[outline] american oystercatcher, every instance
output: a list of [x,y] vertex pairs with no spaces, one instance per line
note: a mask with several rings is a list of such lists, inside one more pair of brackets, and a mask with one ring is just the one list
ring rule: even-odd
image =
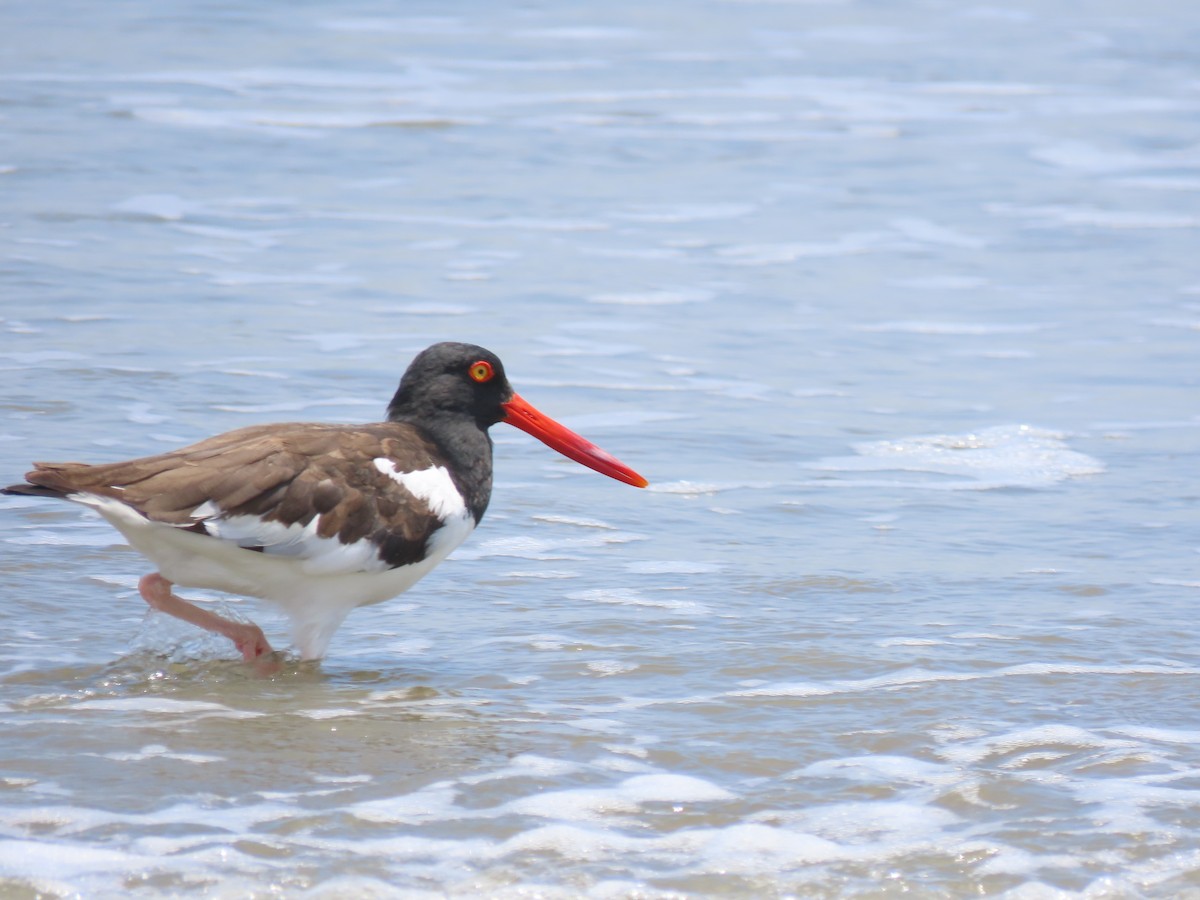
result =
[[643,488],[648,481],[607,453],[535,409],[512,390],[499,358],[482,347],[460,343],[437,343],[418,354],[403,376],[382,423],[361,425],[273,424],[241,428],[168,453],[109,464],[37,463],[24,482],[4,488],[2,493],[67,499],[95,509],[158,568],[141,579],[138,590],[150,606],[230,638],[250,663],[273,651],[258,625],[229,620],[174,595],[172,584],[258,597],[279,605],[291,618],[293,642],[304,659],[320,659],[337,628],[353,608],[385,601],[407,590],[465,540],[485,514],[492,488],[492,442],[486,430],[500,421],[515,425],[573,460],[623,482]]

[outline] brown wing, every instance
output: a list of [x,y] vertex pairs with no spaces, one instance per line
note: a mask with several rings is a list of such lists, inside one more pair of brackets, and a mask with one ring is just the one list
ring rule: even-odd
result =
[[[418,470],[444,464],[435,445],[409,424],[384,423],[376,425],[348,426],[309,424],[254,426],[229,432],[172,452],[118,463],[97,465],[40,463],[25,477],[32,484],[62,495],[80,492],[115,498],[155,521],[205,533],[219,532],[204,522],[246,516],[268,523],[307,526],[319,515],[316,535],[349,543],[367,539],[378,545],[380,558],[393,567],[421,559],[429,536],[443,524],[425,502],[376,467],[375,458],[393,459],[400,471]],[[281,530],[266,528],[240,533],[237,543],[251,549],[272,550],[271,535]],[[290,546],[287,552],[304,556],[303,547]]]

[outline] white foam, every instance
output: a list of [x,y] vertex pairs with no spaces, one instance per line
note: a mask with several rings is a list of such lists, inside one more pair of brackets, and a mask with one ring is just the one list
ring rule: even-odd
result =
[[1200,192],[1200,178],[1183,176],[1164,176],[1155,176],[1130,177],[1118,179],[1117,183],[1123,186],[1141,189],[1186,192]]
[[723,568],[721,564],[688,560],[646,560],[627,563],[625,567],[627,571],[637,574],[710,574],[720,572]]
[[1007,203],[992,203],[985,206],[986,211],[994,215],[1024,219],[1040,224],[1050,225],[1085,226],[1120,230],[1129,229],[1185,229],[1200,228],[1200,216],[1144,211],[1112,210],[1081,205],[1075,206],[1046,204],[1042,205],[1023,205]]
[[695,288],[664,288],[640,291],[599,293],[591,295],[589,299],[592,303],[623,306],[657,306],[702,303],[712,299],[717,295],[714,291]]
[[940,336],[981,336],[1029,334],[1045,330],[1045,325],[1029,323],[990,323],[923,320],[899,320],[879,323],[866,324],[855,326],[857,330],[874,333],[922,334]]
[[414,16],[393,15],[374,17],[342,17],[317,22],[318,27],[333,31],[352,32],[364,32],[369,34],[396,33],[411,35],[433,35],[450,36],[468,34],[470,30],[464,21],[458,18],[446,16]]
[[1193,331],[1200,331],[1200,318],[1194,319],[1164,318],[1156,318],[1151,320],[1151,324],[1162,327],[1178,328]]
[[944,645],[948,642],[940,640],[925,638],[907,638],[898,637],[876,640],[876,645],[884,648],[891,647],[927,647]]
[[179,221],[192,214],[202,213],[206,210],[203,205],[172,194],[148,194],[134,196],[111,207],[118,212],[169,221]]
[[33,351],[8,351],[0,352],[0,359],[8,360],[22,367],[37,367],[62,368],[52,364],[73,364],[85,361],[91,364],[92,358],[73,351],[51,350],[35,350]]
[[398,656],[420,656],[425,654],[435,646],[433,642],[423,638],[407,638],[407,639],[392,641],[382,647],[389,653]]
[[852,858],[857,855],[854,851],[822,837],[806,832],[754,823],[745,823],[687,834],[701,863],[698,868],[749,875],[766,875],[820,863]]
[[1077,726],[1062,724],[1049,724],[1001,734],[941,748],[937,754],[947,760],[961,765],[968,764],[977,765],[986,760],[1012,754],[1028,754],[1031,750],[1044,753],[1053,751],[1054,758],[1064,755],[1066,751],[1124,748],[1136,746],[1134,741],[1108,738]]
[[129,698],[106,698],[82,701],[75,706],[81,710],[100,710],[118,712],[133,712],[158,715],[188,715],[200,717],[216,717],[236,719],[245,719],[261,717],[263,713],[235,709],[221,704],[204,701],[181,700],[165,697],[131,697]]
[[513,857],[520,858],[529,854],[552,853],[564,859],[596,860],[627,854],[636,854],[646,850],[651,841],[606,830],[567,824],[552,824],[526,830],[508,839],[493,851],[495,856],[501,858]]
[[204,109],[179,106],[150,105],[132,107],[130,113],[137,119],[157,124],[199,129],[246,131],[258,131],[293,138],[316,138],[324,131],[392,126],[436,128],[480,124],[485,120],[472,117],[420,113],[405,114],[381,105],[377,110],[355,111],[333,109],[304,111],[292,109],[262,107],[257,109]]
[[1033,159],[1059,167],[1094,174],[1103,174],[1154,167],[1159,164],[1157,158],[1147,155],[1107,149],[1082,141],[1063,141],[1037,147],[1029,152]]
[[[35,546],[40,545],[78,547],[109,547],[122,542],[115,535],[92,531],[59,529],[55,530],[37,528],[24,530],[17,534],[4,538],[5,543],[24,546]],[[21,505],[37,505],[33,503],[22,503]]]
[[900,286],[924,290],[967,291],[982,288],[988,284],[987,280],[981,277],[946,274],[897,279],[895,283]]
[[575,774],[584,767],[580,764],[565,760],[541,756],[534,754],[520,754],[512,759],[508,765],[498,770],[467,776],[461,779],[462,783],[471,785],[513,778],[559,778]]
[[[216,812],[209,801],[202,797],[192,801],[183,801],[143,813],[135,813],[66,806],[22,811],[25,821],[44,821],[48,815],[61,817],[60,834],[84,834],[95,829],[116,824],[139,827],[186,824],[199,826],[205,830],[210,829]],[[302,814],[295,806],[274,802],[260,802],[234,806],[224,806],[219,810],[220,826],[231,832],[244,832],[252,830],[266,822],[278,822]],[[196,838],[182,838],[185,843]],[[135,842],[135,850],[141,841]]]
[[128,421],[136,424],[153,425],[161,424],[170,420],[168,416],[151,412],[152,408],[151,404],[146,402],[139,402],[122,406],[126,412]]
[[98,881],[98,876],[118,877],[134,868],[152,872],[159,862],[154,857],[131,854],[125,847],[111,848],[72,841],[67,849],[61,841],[24,840],[7,837],[0,841],[0,874],[10,878],[30,878],[37,886],[37,895],[80,896],[87,892],[79,891],[79,884]]
[[566,821],[602,819],[613,814],[634,812],[647,803],[662,803],[676,806],[734,800],[735,794],[706,780],[682,774],[657,773],[634,776],[618,784],[601,788],[581,788],[537,793],[508,803],[504,808],[507,812]]
[[291,285],[344,286],[357,284],[362,280],[356,276],[329,271],[318,271],[300,272],[296,271],[258,272],[230,270],[209,273],[209,279],[212,284],[225,287],[245,287],[271,285]]
[[922,243],[968,249],[981,249],[988,244],[984,239],[923,219],[912,217],[907,217],[893,220],[890,224],[905,237]]
[[576,517],[553,514],[536,514],[530,517],[535,521],[544,522],[550,524],[557,524],[568,525],[583,528],[592,528],[611,531],[616,530],[616,527],[598,519]]
[[849,256],[897,248],[901,239],[893,233],[863,232],[844,235],[827,241],[739,244],[730,246],[718,251],[718,256],[732,264],[753,266],[764,265],[782,265],[809,258],[823,258]]
[[1136,725],[1126,725],[1107,728],[1110,732],[1148,742],[1200,746],[1200,730],[1186,730]]
[[916,845],[944,840],[950,830],[961,823],[960,818],[951,811],[936,806],[905,800],[888,800],[835,803],[825,804],[802,810],[790,819],[789,823],[834,841],[842,848],[866,849],[874,854],[889,855]]
[[961,777],[953,766],[893,755],[848,757],[818,761],[788,776],[793,778],[802,777],[840,778],[867,783],[877,783],[893,785],[898,782],[917,784],[940,785],[952,784]]
[[711,612],[710,608],[696,601],[671,597],[648,597],[633,589],[603,588],[586,590],[567,594],[568,599],[587,602],[662,610],[680,615],[705,615]]
[[477,308],[463,304],[440,303],[431,301],[422,302],[390,304],[368,308],[368,312],[390,315],[425,316],[431,317],[448,316],[458,317],[471,315],[477,313]]
[[164,745],[155,744],[142,747],[139,751],[125,752],[114,751],[100,755],[104,758],[120,762],[140,762],[152,759],[168,759],[197,764],[204,764],[224,761],[225,757],[206,754],[173,752]]
[[[424,822],[503,818],[514,814],[561,821],[601,821],[616,815],[635,812],[648,803],[688,804],[718,802],[732,799],[734,795],[710,782],[689,776],[656,773],[635,775],[617,784],[600,787],[544,790],[491,807],[464,807],[457,801],[470,793],[449,782],[438,782],[411,794],[360,803],[352,806],[352,813],[366,821],[414,824]],[[540,781],[569,776],[582,771],[579,764],[530,755],[523,755],[514,759],[512,764],[499,770],[463,779],[457,784],[473,787],[480,784],[502,782],[511,779],[534,779]]]
[[777,682],[729,692],[728,697],[815,697],[901,689],[942,683],[965,682],[998,678],[1057,675],[1064,676],[1083,676],[1176,675],[1189,677],[1200,673],[1198,667],[1150,665],[1145,664],[1108,666],[1064,663],[1028,663],[982,671],[966,672],[934,671],[918,668],[910,668],[870,678],[835,680],[820,682]]
[[565,41],[576,41],[589,43],[595,41],[624,41],[641,39],[647,37],[646,33],[638,29],[616,26],[582,25],[580,26],[551,26],[521,29],[515,33],[519,37],[546,40],[554,42]]
[[477,217],[419,213],[389,212],[363,212],[345,213],[330,211],[321,214],[332,220],[343,220],[366,223],[379,222],[423,226],[436,230],[443,229],[477,229],[482,230],[548,232],[552,233],[597,232],[610,230],[610,226],[598,220],[525,216],[511,216]]
[[837,474],[900,471],[965,479],[947,483],[943,478],[917,480],[908,486],[939,489],[1046,488],[1073,477],[1099,474],[1105,471],[1104,465],[1092,457],[1069,449],[1062,433],[1026,425],[990,427],[973,433],[933,435],[854,444],[858,456],[826,458],[805,466],[810,469]]
[[653,223],[679,223],[737,218],[743,217],[756,211],[758,207],[752,204],[738,203],[685,203],[670,205],[637,205],[611,214],[613,218],[630,221]]
[[569,720],[566,724],[572,727],[588,732],[603,734],[618,734],[626,731],[626,724],[621,720],[596,716],[589,716]]
[[625,674],[635,671],[640,668],[638,664],[619,660],[596,660],[587,663],[587,669],[601,677],[606,677]]
[[481,559],[495,557],[514,557],[528,560],[551,561],[577,558],[574,553],[581,549],[618,545],[644,540],[646,536],[614,530],[597,528],[575,537],[541,538],[528,535],[495,538],[477,543],[460,550],[456,557],[460,559]]
[[1196,588],[1200,588],[1200,581],[1159,578],[1150,579],[1150,583],[1158,585],[1177,587]]
[[254,249],[261,250],[276,246],[282,237],[282,232],[220,226],[180,223],[174,227],[181,232],[224,241],[244,244]]
[[[1103,780],[1081,781],[1074,785],[1073,792],[1082,803],[1101,803],[1117,807],[1150,807],[1161,813],[1167,807],[1177,806],[1193,810],[1200,801],[1200,790],[1189,787],[1162,786],[1151,783],[1145,779],[1138,781],[1123,779],[1107,779]],[[1163,776],[1163,780],[1182,780],[1178,772]],[[1189,778],[1183,783],[1191,783]]]
[[742,483],[731,482],[715,483],[696,482],[682,480],[671,482],[653,482],[645,489],[651,492],[658,493],[675,494],[687,496],[699,496],[715,494],[748,486]]
[[323,720],[352,717],[362,714],[352,709],[342,708],[319,708],[317,709],[298,710],[293,714],[306,718],[314,720]]
[[437,782],[413,793],[396,797],[365,801],[349,806],[347,812],[365,821],[380,823],[396,823],[417,824],[434,821],[451,821],[463,816],[456,804],[457,791],[450,782]]
[[302,412],[318,408],[352,406],[378,406],[361,398],[341,397],[333,397],[260,404],[213,404],[213,409],[230,412],[253,414]]

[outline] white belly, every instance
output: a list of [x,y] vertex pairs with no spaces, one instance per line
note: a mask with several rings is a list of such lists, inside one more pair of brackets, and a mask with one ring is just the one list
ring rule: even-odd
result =
[[314,567],[303,555],[282,556],[245,549],[233,542],[153,522],[115,499],[79,494],[69,498],[94,508],[126,537],[131,545],[152,561],[164,577],[180,586],[215,590],[265,599],[280,607],[291,618],[293,642],[306,660],[322,656],[334,632],[353,608],[381,602],[404,592],[437,565],[473,531],[475,520],[465,511],[449,518],[430,540],[425,557],[418,562],[395,568],[382,568],[376,556],[356,550],[346,553],[347,567],[331,572],[326,564]]

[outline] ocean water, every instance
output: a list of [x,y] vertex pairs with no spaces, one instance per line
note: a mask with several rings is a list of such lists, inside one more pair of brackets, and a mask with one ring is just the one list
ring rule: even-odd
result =
[[[15,482],[33,459],[121,460],[263,420],[373,421],[414,352],[438,339],[475,340],[502,355],[517,391],[650,477],[646,492],[599,477],[498,425],[493,506],[471,541],[404,597],[351,615],[319,666],[289,662],[275,678],[255,677],[224,642],[146,610],[135,589],[147,566],[104,522],[69,504],[0,499],[0,897],[929,897],[1200,897],[1200,269],[1200,10],[1190,3],[902,0],[525,4],[42,2],[0,12],[0,472]],[[285,642],[282,618],[248,600],[196,593]]]

